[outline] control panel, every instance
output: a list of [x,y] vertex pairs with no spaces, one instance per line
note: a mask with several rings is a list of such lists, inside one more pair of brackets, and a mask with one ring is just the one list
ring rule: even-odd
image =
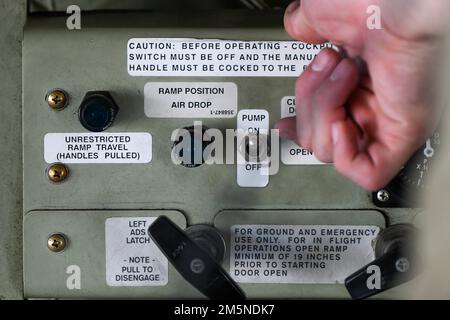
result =
[[[280,138],[272,129],[277,119],[295,115],[295,79],[325,45],[310,45],[290,40],[283,30],[280,15],[222,15],[212,22],[199,15],[185,21],[155,14],[122,13],[120,22],[112,15],[96,13],[86,16],[82,31],[67,31],[64,18],[54,17],[30,17],[24,36],[23,57],[24,294],[28,298],[235,298],[364,298],[381,293],[378,297],[405,297],[417,270],[411,243],[417,232],[420,209],[407,200],[391,203],[399,189],[390,186],[373,194],[362,189],[336,172],[333,165],[320,163],[311,152]],[[421,184],[428,161],[433,155],[427,153],[416,161],[423,165],[421,173],[401,174],[401,186]],[[380,285],[366,286],[371,280],[373,265],[381,266]],[[436,133],[427,149],[434,148],[438,140]]]

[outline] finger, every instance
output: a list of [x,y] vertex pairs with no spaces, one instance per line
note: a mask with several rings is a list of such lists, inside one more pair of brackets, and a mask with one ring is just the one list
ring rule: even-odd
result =
[[312,24],[304,13],[304,9],[302,8],[301,1],[298,0],[291,3],[287,8],[285,12],[284,18],[284,22],[285,28],[289,35],[295,39],[298,40],[310,43],[323,43],[327,41],[315,30]]
[[365,149],[361,150],[358,146],[358,128],[351,119],[335,123],[332,127],[332,134],[334,146],[333,155],[335,168],[342,174],[346,176],[369,191],[375,191],[385,187],[401,168],[403,164],[407,161],[408,153],[406,150],[398,149],[391,150],[380,142],[373,142]]
[[345,120],[347,116],[347,112],[344,106],[358,85],[358,70],[356,65],[351,59],[343,59],[328,78],[322,82],[321,86],[316,91],[313,101],[313,116],[312,149],[317,158],[322,161],[328,163],[333,161],[333,148],[331,127],[333,123]]
[[335,51],[331,49],[326,49],[321,52],[318,55],[298,79],[296,83],[296,103],[297,125],[297,141],[301,147],[311,150],[312,145],[313,125],[313,117],[312,102],[316,91],[320,86],[331,74],[341,60],[340,55]]
[[296,121],[297,121],[296,117],[287,117],[289,118],[280,119],[275,125],[275,129],[279,130],[279,136],[284,139],[288,139],[297,142],[297,134],[296,125],[297,127]]

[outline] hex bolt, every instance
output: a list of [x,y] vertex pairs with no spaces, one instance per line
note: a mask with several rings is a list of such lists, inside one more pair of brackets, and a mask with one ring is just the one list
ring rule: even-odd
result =
[[54,182],[55,183],[60,183],[67,179],[69,172],[68,168],[64,165],[60,163],[57,163],[50,165],[48,169],[47,170],[47,175],[50,181]]
[[64,250],[67,244],[67,242],[65,236],[61,234],[54,234],[50,236],[47,241],[47,246],[49,250],[56,253]]
[[381,202],[385,202],[389,201],[390,197],[390,193],[386,190],[381,190],[377,192],[377,199]]
[[64,90],[60,89],[54,89],[49,92],[46,96],[46,100],[49,107],[54,110],[58,110],[62,109],[66,107],[68,102],[68,96],[66,92]]

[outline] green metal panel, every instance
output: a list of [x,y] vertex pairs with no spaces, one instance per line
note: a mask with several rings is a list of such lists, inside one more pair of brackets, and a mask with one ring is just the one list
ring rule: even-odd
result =
[[[162,38],[206,38],[240,40],[290,40],[281,28],[281,15],[273,16],[235,13],[221,14],[208,15],[172,16],[137,14],[86,15],[83,19],[83,30],[69,32],[65,27],[65,20],[60,18],[34,18],[29,21],[25,34],[23,53],[23,73],[24,77],[23,144],[24,204],[25,226],[24,237],[25,285],[27,297],[145,297],[164,298],[187,297],[197,297],[198,293],[172,272],[173,282],[161,292],[150,288],[108,288],[103,280],[104,254],[103,242],[99,241],[88,251],[79,249],[56,256],[51,255],[42,241],[55,228],[62,228],[81,245],[102,238],[105,217],[112,214],[134,216],[139,209],[144,215],[155,210],[176,210],[183,213],[189,225],[201,223],[215,224],[225,231],[228,226],[249,221],[256,224],[266,221],[273,223],[300,224],[304,221],[315,224],[355,224],[371,222],[380,225],[402,222],[413,222],[418,211],[406,209],[383,210],[386,220],[380,212],[359,210],[375,210],[369,194],[337,173],[332,166],[281,166],[279,174],[271,177],[268,187],[262,189],[240,188],[236,182],[236,167],[232,165],[201,166],[194,169],[173,165],[170,156],[172,130],[193,124],[193,119],[150,119],[145,116],[143,90],[145,83],[173,81],[212,82],[223,81],[237,83],[239,109],[268,109],[271,126],[280,116],[280,104],[282,97],[294,95],[294,78],[278,78],[130,77],[126,69],[127,42],[131,38],[157,37]],[[109,90],[121,109],[114,124],[107,132],[150,132],[153,136],[153,161],[149,164],[69,164],[71,175],[63,184],[51,184],[46,177],[43,144],[45,134],[52,132],[86,132],[77,119],[77,110],[85,93],[94,90]],[[75,293],[64,290],[63,274],[58,275],[58,284],[53,284],[53,275],[45,269],[52,257],[57,257],[56,266],[61,267],[66,257],[83,260],[91,268],[88,289]],[[344,288],[318,285],[306,286],[284,285],[269,287],[274,290],[260,290],[261,286],[246,286],[250,296],[261,297],[261,291],[275,297],[345,297]],[[62,88],[70,94],[70,104],[66,109],[56,112],[47,107],[44,97],[51,88]],[[218,129],[235,128],[237,119],[204,119],[204,125]],[[94,253],[99,256],[92,260],[87,260],[86,255],[92,258]],[[260,215],[252,210],[264,210]],[[303,210],[316,210],[316,214]]]
[[[64,28],[32,26],[25,33],[24,56],[24,127],[24,211],[53,208],[64,209],[129,209],[166,208],[183,210],[187,214],[189,223],[211,223],[214,215],[222,209],[239,209],[362,208],[370,206],[369,195],[361,189],[337,173],[332,166],[282,167],[278,175],[272,177],[269,186],[263,189],[240,188],[236,182],[236,167],[232,165],[202,166],[193,170],[174,165],[170,158],[171,141],[170,137],[173,130],[194,124],[192,119],[149,119],[144,114],[142,89],[147,81],[179,81],[181,78],[131,77],[126,72],[126,47],[129,39],[135,37],[180,37],[269,40],[284,40],[288,38],[280,28],[262,31],[258,29],[223,29],[217,28],[179,29],[87,28],[77,32],[68,31]],[[115,123],[107,132],[150,132],[153,136],[153,162],[147,165],[70,165],[71,177],[62,185],[53,185],[48,182],[44,174],[47,165],[43,158],[43,138],[47,132],[85,132],[78,120],[76,112],[81,101],[87,91],[100,89],[110,90],[121,109]],[[272,126],[280,116],[280,104],[282,97],[294,94],[294,78],[212,78],[188,77],[180,81],[229,81],[237,83],[239,109],[265,108],[269,110]],[[71,96],[70,107],[56,113],[46,106],[44,99],[47,90],[57,87],[64,88]],[[203,119],[206,127],[223,129],[236,127],[236,118],[230,119]]]
[[[220,212],[216,217],[214,224],[221,232],[224,236],[227,243],[230,244],[230,229],[234,224],[245,225],[352,225],[377,226],[384,230],[386,226],[385,216],[378,211],[372,210],[331,210],[327,211],[309,210],[301,210],[295,211],[289,210],[281,211],[270,210],[264,211],[256,210],[252,211],[234,210],[228,210]],[[349,298],[349,295],[344,286],[338,284],[334,285],[324,284],[317,285],[307,284],[248,284],[240,284],[249,297],[265,299],[271,297],[276,297],[280,299],[305,298]],[[404,297],[410,292],[411,284],[407,284],[378,296],[378,298],[393,298]],[[230,259],[229,253],[223,266],[229,267]]]
[[[185,218],[179,211],[132,211],[127,211],[37,211],[29,213],[24,219],[24,244],[25,250],[24,263],[25,297],[30,298],[139,298],[198,298],[202,296],[196,290],[183,280],[173,268],[169,267],[169,282],[167,286],[143,287],[111,287],[106,284],[105,233],[105,222],[107,218],[116,217],[156,217],[163,214],[183,228],[187,225]],[[47,249],[47,240],[49,236],[56,233],[64,234],[68,240],[67,248],[63,252],[55,253]],[[69,290],[65,284],[69,276],[66,271],[69,265],[76,265],[80,267],[80,281],[81,285],[80,289]]]
[[22,36],[26,13],[26,0],[0,0],[0,41],[2,48],[0,52],[0,77],[1,81],[0,90],[0,182],[0,299],[22,299],[22,240],[22,167],[21,134],[21,47]]

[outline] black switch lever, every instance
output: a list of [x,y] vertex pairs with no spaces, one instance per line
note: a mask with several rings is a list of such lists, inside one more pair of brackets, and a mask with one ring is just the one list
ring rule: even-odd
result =
[[206,296],[211,299],[224,300],[240,300],[245,299],[245,294],[224,269],[205,251],[198,245],[182,230],[175,224],[165,216],[159,216],[148,229],[149,235],[182,277]]
[[[412,226],[404,224],[399,224],[386,229],[378,236],[375,247],[375,253],[376,259],[345,279],[345,286],[353,299],[364,299],[405,283],[411,280],[418,274],[417,257],[414,250],[417,230]],[[378,281],[376,277],[379,277]]]

